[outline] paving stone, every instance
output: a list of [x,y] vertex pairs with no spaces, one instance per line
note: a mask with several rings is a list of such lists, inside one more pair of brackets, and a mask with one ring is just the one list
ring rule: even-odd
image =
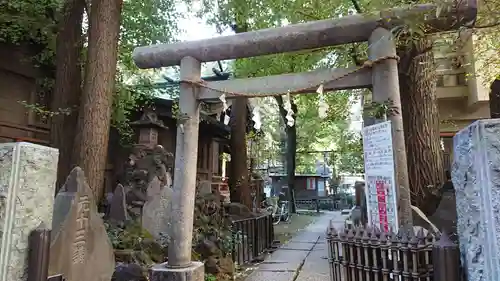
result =
[[291,241],[281,247],[279,248],[281,249],[285,249],[300,250],[309,251],[313,248],[315,244],[313,243],[307,243],[295,242]]
[[327,273],[321,272],[316,272],[308,270],[302,270],[295,281],[329,281],[330,279],[330,274],[328,271]]
[[304,260],[307,256],[309,252],[308,251],[292,250],[279,250],[275,252],[264,262],[272,262],[287,261]]
[[265,261],[261,264],[259,266],[257,270],[262,271],[291,271],[295,272],[302,264],[310,251],[283,250],[279,250],[272,254],[270,258]]
[[303,265],[301,272],[307,271],[314,272],[324,274],[329,274],[329,272],[328,255],[326,251],[312,251],[307,257]]
[[246,278],[245,281],[293,281],[295,274],[295,272],[283,272],[255,271]]
[[289,241],[292,242],[310,242],[314,243],[317,242],[320,235],[320,234],[312,232],[300,232]]

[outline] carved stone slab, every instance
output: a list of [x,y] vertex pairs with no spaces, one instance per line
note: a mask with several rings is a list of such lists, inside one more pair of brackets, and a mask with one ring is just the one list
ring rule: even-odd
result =
[[58,149],[22,142],[20,143],[8,143],[0,144],[0,246],[0,281],[17,281],[26,280],[26,275],[29,234],[42,223],[51,226],[58,158]]
[[[70,205],[62,224],[57,232],[53,233],[55,237],[51,245],[50,254],[49,274],[63,274],[67,281],[86,281],[90,280],[101,281],[110,281],[114,270],[115,262],[112,245],[108,238],[104,223],[97,210],[97,206],[92,192],[85,179],[84,173],[79,167],[75,167],[71,172],[65,184],[65,188],[63,192],[71,193],[71,191],[76,190],[73,196],[65,196],[59,201],[55,200],[57,204],[65,200],[71,200],[69,204],[65,201],[65,206]],[[54,206],[55,211],[61,210],[58,206]]]
[[128,214],[126,202],[126,193],[124,187],[119,183],[114,192],[111,202],[110,206],[109,219],[112,223],[124,223],[130,219]]
[[454,138],[454,161],[452,171],[452,179],[456,192],[457,227],[463,264],[467,273],[469,281],[495,281],[500,280],[500,155],[500,118],[490,120],[479,120],[460,131]]
[[158,240],[162,239],[161,234],[169,236],[170,218],[170,207],[173,190],[170,187],[166,186],[161,187],[161,183],[156,176],[148,187],[148,200],[143,208],[142,221],[142,225],[154,238]]

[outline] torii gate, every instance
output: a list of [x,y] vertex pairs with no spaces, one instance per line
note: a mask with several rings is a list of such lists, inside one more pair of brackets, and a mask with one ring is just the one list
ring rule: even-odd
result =
[[[421,17],[429,27],[429,33],[455,29],[464,24],[475,21],[477,7],[476,0],[457,0],[459,4],[450,5],[444,8],[433,4],[418,5],[411,8],[398,8],[385,11],[372,15],[353,15],[337,19],[324,20],[261,30],[197,41],[139,47],[134,50],[133,57],[137,66],[144,69],[180,65],[180,75],[181,81],[179,106],[180,116],[178,121],[172,205],[172,228],[168,256],[168,263],[152,267],[151,280],[184,280],[203,281],[203,264],[191,261],[193,221],[198,143],[200,101],[216,101],[223,94],[229,99],[237,96],[260,97],[283,94],[299,94],[314,93],[318,85],[323,85],[325,91],[373,87],[373,101],[380,103],[390,102],[388,118],[392,123],[393,147],[395,162],[398,203],[400,225],[408,226],[412,225],[406,156],[399,87],[396,48],[389,30],[393,27],[403,24],[405,19]],[[207,82],[200,80],[201,62],[243,58],[318,48],[365,41],[369,41],[369,62],[358,68],[318,70],[304,73],[296,73],[254,78]],[[438,17],[437,9],[442,11]]]

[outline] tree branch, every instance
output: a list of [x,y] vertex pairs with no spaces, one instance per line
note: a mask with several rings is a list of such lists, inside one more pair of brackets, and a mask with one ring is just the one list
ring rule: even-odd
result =
[[[362,66],[363,64],[359,57],[358,49],[356,44],[353,44],[350,50],[350,54],[351,58],[357,67],[358,66]],[[351,2],[355,9],[357,13],[363,13],[363,12],[359,3],[357,0],[351,0]]]

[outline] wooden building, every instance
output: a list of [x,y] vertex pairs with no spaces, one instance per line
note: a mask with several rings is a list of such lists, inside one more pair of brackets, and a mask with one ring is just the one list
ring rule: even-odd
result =
[[49,101],[48,96],[40,92],[37,86],[37,79],[42,77],[43,70],[37,68],[30,62],[30,58],[36,54],[33,49],[33,46],[23,45],[15,45],[0,43],[0,56],[1,60],[0,65],[0,142],[26,141],[40,144],[49,145],[49,123],[27,108],[24,104],[36,104],[47,105]]
[[[294,187],[295,189],[295,197],[300,200],[304,199],[304,200],[327,196],[328,195],[327,188],[328,176],[324,175],[314,174],[303,174],[299,175],[295,175]],[[288,188],[287,183],[287,179],[285,174],[275,174],[270,176],[272,180],[272,194],[276,195]]]

